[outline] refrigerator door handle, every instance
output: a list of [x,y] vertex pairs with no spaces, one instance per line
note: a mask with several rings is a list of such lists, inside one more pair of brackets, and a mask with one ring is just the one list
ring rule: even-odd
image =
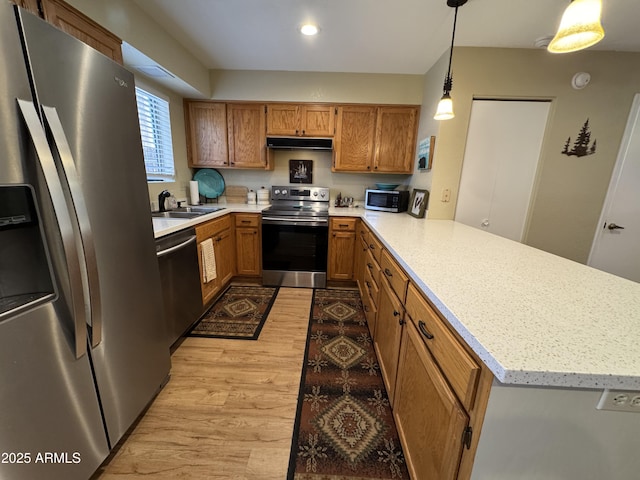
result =
[[74,341],[75,357],[79,359],[87,353],[87,332],[82,270],[80,258],[80,247],[75,236],[72,220],[67,207],[64,193],[47,139],[35,106],[31,101],[17,99],[18,105],[32,140],[51,200],[59,227],[70,286],[70,299],[74,325]]
[[83,246],[88,288],[88,294],[90,310],[87,322],[91,329],[90,340],[93,349],[100,344],[102,337],[101,298],[97,264],[93,234],[75,162],[63,127],[56,108],[43,105],[44,118],[50,130],[61,161],[62,167],[66,178],[77,219]]

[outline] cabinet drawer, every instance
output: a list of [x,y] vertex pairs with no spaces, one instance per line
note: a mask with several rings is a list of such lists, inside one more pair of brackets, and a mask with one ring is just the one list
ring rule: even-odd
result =
[[369,273],[375,282],[379,285],[380,279],[380,266],[374,257],[370,250],[366,252],[365,259],[365,271]]
[[235,214],[235,227],[258,227],[260,224],[260,216],[255,214]]
[[231,227],[231,216],[228,214],[220,218],[195,226],[197,241],[200,242],[207,238],[209,238],[217,234],[222,231]]
[[356,232],[357,232],[357,236],[363,240],[367,245],[368,247],[369,243],[369,239],[370,233],[369,228],[365,225],[363,221],[361,221],[357,223]]
[[456,394],[467,410],[472,409],[476,388],[477,380],[480,373],[480,368],[463,347],[435,311],[422,296],[414,285],[409,285],[406,302],[406,310],[416,328]]
[[382,274],[386,277],[395,293],[402,302],[404,302],[406,298],[407,287],[408,283],[408,278],[395,261],[387,251],[383,251],[380,263]]
[[369,237],[369,247],[374,257],[379,264],[381,261],[381,256],[383,249],[382,243],[372,234],[370,232]]
[[364,276],[365,284],[368,294],[371,298],[371,300],[376,308],[378,304],[379,285],[378,281],[374,279],[369,269],[367,269]]
[[362,301],[366,319],[370,334],[371,338],[373,338],[375,334],[375,328],[377,313],[377,307],[373,302],[367,291],[363,296]]
[[331,231],[355,231],[356,226],[357,218],[341,217],[335,218],[331,218]]

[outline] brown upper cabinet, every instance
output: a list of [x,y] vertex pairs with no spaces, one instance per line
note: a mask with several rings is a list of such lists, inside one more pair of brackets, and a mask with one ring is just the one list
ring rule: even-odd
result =
[[266,149],[266,132],[265,105],[254,103],[242,103],[240,104],[227,104],[227,120],[229,151],[229,166],[236,168],[268,168]]
[[335,107],[331,105],[315,104],[301,104],[280,103],[278,104],[267,104],[267,135],[278,135],[320,137],[334,136],[335,114]]
[[227,109],[225,103],[186,101],[185,106],[187,137],[187,147],[189,166],[196,167],[207,167],[212,168],[228,166],[229,159],[228,150],[227,119]]
[[418,116],[419,106],[378,106],[352,105],[338,107],[337,113],[333,171],[353,172],[398,173],[409,174],[413,172],[415,150],[417,138]]
[[9,0],[13,3],[39,16],[39,4],[38,0]]
[[120,64],[123,64],[121,46],[122,40],[70,5],[61,0],[10,0],[14,3],[39,16],[68,34],[73,36]]
[[417,137],[418,115],[418,107],[390,107],[386,106],[377,108],[376,135],[376,149],[373,168],[375,172],[388,173],[413,173],[414,157]]
[[336,131],[334,143],[334,160],[333,171],[364,172],[371,171],[374,151],[376,115],[376,106],[339,106],[337,110]]
[[261,103],[231,103],[204,101],[185,100],[185,121],[187,136],[187,149],[189,166],[199,168],[249,168],[264,169],[269,167],[266,149],[266,130],[265,105]]

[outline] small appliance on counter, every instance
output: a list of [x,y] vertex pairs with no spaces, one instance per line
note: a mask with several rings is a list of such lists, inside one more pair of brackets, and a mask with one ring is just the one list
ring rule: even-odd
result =
[[270,192],[272,192],[268,189],[265,189],[265,187],[261,187],[256,193],[257,197],[257,204],[260,205],[269,205],[270,201]]
[[409,191],[404,190],[400,191],[394,190],[366,189],[365,192],[365,209],[397,213],[407,211],[409,200]]

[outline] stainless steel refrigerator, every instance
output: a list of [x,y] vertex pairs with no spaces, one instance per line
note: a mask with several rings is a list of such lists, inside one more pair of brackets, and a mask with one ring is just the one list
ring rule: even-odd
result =
[[168,379],[170,360],[164,328],[160,279],[155,250],[132,74],[101,54],[31,14],[0,0],[0,463],[0,479],[88,479]]

